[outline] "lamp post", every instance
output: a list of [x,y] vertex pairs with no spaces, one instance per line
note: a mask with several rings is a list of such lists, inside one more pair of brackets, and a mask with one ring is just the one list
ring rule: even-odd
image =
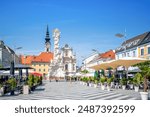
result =
[[80,57],[83,58],[82,62],[84,70],[86,70],[86,58],[83,56]]
[[14,65],[15,65],[16,59],[16,51],[20,49],[22,49],[22,47],[16,47],[18,48],[14,48],[14,59],[13,57],[14,61]]
[[125,33],[124,34],[118,33],[114,35],[119,38],[124,38],[125,42],[124,46],[125,52],[124,50],[125,56],[126,58],[126,30],[125,28]]
[[97,53],[100,54],[100,52],[98,50],[94,49],[92,49],[92,51]]

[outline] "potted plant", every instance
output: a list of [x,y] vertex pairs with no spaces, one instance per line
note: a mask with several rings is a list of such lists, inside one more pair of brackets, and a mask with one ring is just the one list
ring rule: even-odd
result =
[[148,80],[150,77],[150,61],[146,61],[146,62],[139,63],[133,66],[138,66],[141,71],[141,74],[143,79],[142,80],[144,84],[144,87],[143,92],[140,92],[141,96],[141,99],[144,100],[148,100]]
[[140,73],[136,73],[133,79],[133,81],[135,92],[138,92],[139,90],[139,86],[141,83],[142,79],[142,75]]
[[84,85],[85,85],[89,86],[89,82],[88,84],[89,79],[86,77],[83,78]]
[[29,94],[29,90],[30,88],[27,82],[26,82],[23,87],[23,94]]
[[129,78],[128,81],[129,88],[132,90],[134,87],[133,82],[133,78]]
[[124,90],[126,89],[126,85],[127,81],[126,78],[122,78],[120,81],[120,83],[122,87],[123,91]]
[[110,91],[111,89],[111,82],[114,80],[111,78],[107,78],[107,90]]
[[[27,78],[29,79],[26,81],[25,88],[27,89],[24,89],[28,91],[26,92],[30,91],[28,92],[33,91],[34,91],[34,77],[35,76],[31,75]],[[26,93],[25,92],[25,94],[26,94]]]
[[0,96],[3,96],[4,92],[4,88],[2,83],[0,83]]
[[98,84],[98,80],[96,78],[94,81],[94,87],[97,88]]
[[100,79],[101,85],[101,89],[104,90],[105,90],[105,86],[104,83],[106,82],[106,78],[105,77],[101,77]]
[[92,78],[90,76],[88,79],[89,87],[92,87]]
[[11,92],[9,93],[12,95],[14,95],[14,92],[17,85],[16,79],[14,78],[9,78],[7,82],[9,84]]

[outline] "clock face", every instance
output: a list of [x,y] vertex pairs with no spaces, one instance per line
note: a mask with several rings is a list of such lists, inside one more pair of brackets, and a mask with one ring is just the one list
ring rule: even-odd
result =
[[46,47],[49,48],[50,46],[50,44],[48,43],[46,43]]

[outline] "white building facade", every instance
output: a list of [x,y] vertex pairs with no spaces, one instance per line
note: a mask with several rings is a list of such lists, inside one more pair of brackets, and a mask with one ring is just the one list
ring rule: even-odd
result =
[[138,49],[140,44],[144,39],[147,35],[149,33],[145,33],[140,35],[139,35],[128,40],[125,40],[120,47],[119,47],[115,50],[116,54],[116,59],[118,59],[128,57],[133,57],[131,58],[135,57],[139,57],[138,54]]
[[0,65],[1,67],[10,66],[11,62],[13,61],[16,63],[14,64],[19,64],[20,63],[19,58],[12,49],[5,45],[3,41],[1,39],[0,42]]

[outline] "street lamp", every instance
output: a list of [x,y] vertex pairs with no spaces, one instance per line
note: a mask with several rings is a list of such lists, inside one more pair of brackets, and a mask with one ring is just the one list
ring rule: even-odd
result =
[[125,42],[124,46],[125,52],[124,51],[125,54],[124,54],[126,58],[126,29],[125,28],[125,33],[124,34],[118,33],[114,35],[119,38],[124,38]]
[[22,47],[16,47],[18,48],[14,48],[14,65],[16,61],[15,58],[16,60],[16,51],[20,49],[22,49]]
[[99,55],[99,51],[95,49],[92,49],[92,51],[98,53]]
[[80,57],[83,58],[82,63],[84,70],[86,70],[86,58],[83,56]]

